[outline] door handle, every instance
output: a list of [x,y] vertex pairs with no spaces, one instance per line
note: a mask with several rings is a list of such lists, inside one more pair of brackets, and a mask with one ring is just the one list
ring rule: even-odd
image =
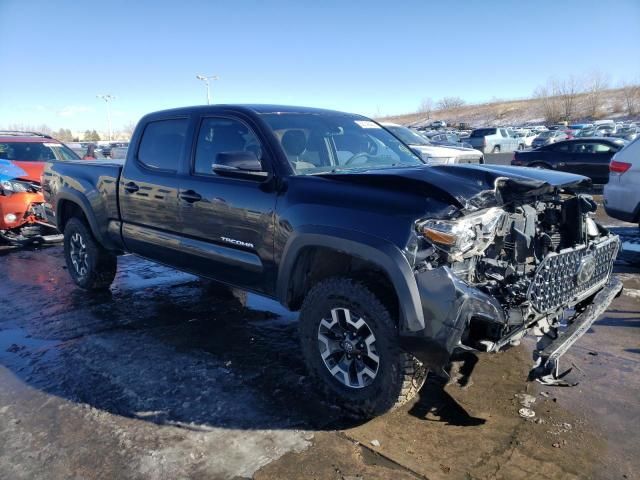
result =
[[187,191],[180,193],[179,196],[180,199],[189,203],[193,203],[201,200],[202,196],[196,192],[192,190],[187,190]]
[[129,183],[125,184],[124,189],[126,191],[129,193],[134,193],[138,191],[139,190],[139,186],[136,183],[132,182],[127,182]]

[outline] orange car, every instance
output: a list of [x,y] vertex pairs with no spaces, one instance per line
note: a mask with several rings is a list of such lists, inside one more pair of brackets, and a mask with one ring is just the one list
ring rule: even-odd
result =
[[45,160],[76,160],[80,158],[70,149],[50,136],[28,132],[0,131],[0,240],[12,244],[26,244],[36,242],[52,242],[59,241],[63,238],[46,219],[43,197],[40,184]]

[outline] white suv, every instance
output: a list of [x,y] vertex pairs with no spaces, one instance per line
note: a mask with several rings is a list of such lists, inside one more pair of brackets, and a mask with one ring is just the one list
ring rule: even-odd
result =
[[604,187],[604,204],[607,215],[624,221],[636,223],[640,222],[640,136],[615,154],[612,158],[610,164],[609,182]]

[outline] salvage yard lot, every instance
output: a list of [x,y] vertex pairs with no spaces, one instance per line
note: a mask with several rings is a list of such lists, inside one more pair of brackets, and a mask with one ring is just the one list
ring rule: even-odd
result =
[[[306,377],[296,336],[296,315],[261,297],[237,291],[129,256],[119,258],[119,274],[110,293],[92,294],[76,289],[65,270],[61,246],[40,250],[17,250],[0,252],[0,383],[0,479],[91,478],[167,478],[333,478],[443,479],[472,478],[632,478],[639,469],[640,434],[634,427],[640,414],[638,367],[640,363],[640,277],[638,269],[619,262],[615,269],[624,281],[626,292],[562,360],[561,367],[574,366],[573,375],[581,384],[572,388],[554,388],[525,382],[531,359],[531,342],[496,355],[480,355],[475,368],[473,356],[454,364],[454,381],[444,387],[436,377],[429,380],[414,403],[365,423],[353,423],[339,409],[324,403]],[[522,393],[533,395],[536,418],[525,420],[518,415]]]
[[[366,478],[481,478],[523,478],[535,473],[541,478],[622,478],[640,467],[633,453],[640,445],[638,433],[627,428],[638,415],[638,298],[626,295],[616,300],[608,314],[580,341],[567,360],[576,365],[580,386],[555,390],[524,382],[531,361],[528,344],[494,356],[482,356],[469,379],[462,367],[460,379],[443,389],[436,379],[429,381],[414,404],[360,425],[352,423],[336,409],[322,403],[307,382],[297,346],[295,317],[273,303],[128,256],[120,258],[122,269],[110,294],[94,295],[75,289],[64,270],[61,247],[38,251],[14,251],[0,257],[0,267],[6,275],[0,298],[0,413],[0,478],[227,478],[342,478],[359,474]],[[519,418],[517,393],[535,394],[539,423]],[[637,272],[620,264],[626,286],[636,293],[640,287]]]

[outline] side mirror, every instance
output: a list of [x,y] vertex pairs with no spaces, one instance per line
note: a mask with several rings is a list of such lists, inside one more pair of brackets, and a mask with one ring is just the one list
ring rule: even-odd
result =
[[217,154],[215,162],[212,165],[212,171],[218,175],[227,176],[232,176],[246,178],[267,178],[268,172],[264,171],[260,161],[255,153],[250,151],[232,151],[230,152],[224,152]]

